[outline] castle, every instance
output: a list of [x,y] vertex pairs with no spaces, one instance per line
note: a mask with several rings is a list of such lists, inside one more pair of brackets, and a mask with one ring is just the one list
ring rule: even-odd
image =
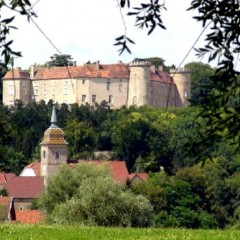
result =
[[150,62],[140,59],[136,59],[127,65],[121,62],[114,64],[100,64],[99,60],[96,64],[76,66],[76,62],[73,66],[65,67],[52,67],[40,68],[32,67],[30,73],[19,68],[13,69],[6,74],[3,79],[3,103],[6,105],[13,105],[15,100],[19,99],[26,104],[34,101],[38,102],[42,100],[46,102],[52,99],[54,102],[70,104],[76,103],[80,105],[85,103],[94,104],[95,102],[100,103],[105,100],[113,109],[133,105],[139,106],[144,105],[149,105],[155,107],[175,106],[179,107],[188,105],[188,100],[191,96],[191,90],[190,71],[187,69],[176,69],[169,74],[162,69],[161,65],[159,68],[152,66]]

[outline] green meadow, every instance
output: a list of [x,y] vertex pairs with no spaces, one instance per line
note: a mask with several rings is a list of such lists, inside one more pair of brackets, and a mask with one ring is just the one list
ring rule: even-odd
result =
[[175,229],[170,229],[150,228],[146,229],[124,228],[115,228],[93,227],[74,226],[42,225],[29,225],[7,224],[0,224],[0,239],[8,240],[52,240],[59,239],[64,240],[68,239],[75,240],[98,240],[105,239],[112,240],[110,239],[133,240],[156,240],[209,240],[240,240],[240,230],[197,230]]

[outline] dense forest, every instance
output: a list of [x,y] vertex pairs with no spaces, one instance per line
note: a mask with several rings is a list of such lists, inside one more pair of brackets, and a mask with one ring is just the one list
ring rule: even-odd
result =
[[[125,160],[129,171],[148,172],[151,176],[148,182],[136,186],[132,189],[135,193],[143,195],[149,199],[154,209],[155,215],[154,222],[155,226],[169,226],[199,228],[225,227],[236,224],[239,218],[239,180],[240,158],[230,140],[223,140],[216,143],[212,149],[208,149],[211,158],[203,160],[196,155],[196,151],[201,151],[200,141],[202,129],[205,125],[204,119],[195,120],[199,112],[197,107],[177,108],[166,109],[162,108],[154,109],[148,106],[124,108],[111,110],[105,102],[95,106],[85,105],[79,106],[75,104],[70,107],[64,104],[57,106],[58,125],[65,130],[65,137],[69,144],[68,154],[70,159],[92,159],[94,150],[111,151],[111,159]],[[0,124],[1,130],[1,156],[0,165],[2,171],[19,173],[26,164],[34,160],[39,160],[39,146],[45,130],[50,126],[50,118],[52,102],[46,103],[42,102],[25,105],[18,101],[11,107],[1,106],[0,110],[1,114]]]

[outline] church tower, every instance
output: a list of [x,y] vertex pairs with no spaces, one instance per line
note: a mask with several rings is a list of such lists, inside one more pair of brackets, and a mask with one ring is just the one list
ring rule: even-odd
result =
[[66,163],[67,161],[67,145],[68,145],[64,138],[64,133],[62,129],[57,126],[57,118],[56,114],[55,103],[53,106],[51,120],[51,126],[45,131],[43,140],[40,145],[41,147],[41,174],[44,178],[44,184],[46,187],[48,178],[52,176],[58,169],[60,165]]

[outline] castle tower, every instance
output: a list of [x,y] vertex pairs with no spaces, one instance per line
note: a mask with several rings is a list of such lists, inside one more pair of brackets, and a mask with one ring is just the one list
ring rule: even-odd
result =
[[143,60],[139,59],[135,59],[134,61],[130,63],[130,71],[129,84],[128,93],[127,106],[135,105],[138,106],[149,104],[150,100],[150,67],[151,63],[148,61]]
[[64,133],[62,129],[57,126],[57,119],[56,114],[55,103],[53,106],[51,120],[51,126],[45,131],[43,140],[40,145],[41,147],[41,174],[44,178],[44,184],[46,187],[48,178],[52,176],[58,169],[60,165],[66,163],[67,161],[67,145],[68,145],[64,138]]
[[176,96],[176,106],[179,107],[184,106],[188,106],[189,104],[189,100],[191,97],[191,73],[189,69],[184,68],[180,68],[178,69],[174,69],[170,70],[170,73],[177,87],[178,92],[178,96]]
[[18,67],[7,72],[5,76],[4,76],[2,80],[3,82],[3,103],[6,105],[13,105],[15,100],[20,100],[25,104],[29,103],[31,100],[31,80],[28,72],[24,71],[20,68]]

